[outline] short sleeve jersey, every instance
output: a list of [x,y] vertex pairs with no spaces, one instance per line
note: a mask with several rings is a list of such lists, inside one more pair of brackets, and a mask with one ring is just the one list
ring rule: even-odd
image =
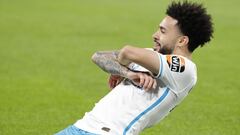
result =
[[[84,130],[89,131],[93,133],[105,135],[137,135],[144,129],[153,125],[157,123],[161,120],[178,104],[185,98],[188,93],[196,83],[197,79],[196,67],[194,63],[186,58],[181,56],[175,55],[163,55],[156,52],[159,58],[160,64],[159,73],[155,76],[158,84],[156,89],[153,89],[149,91],[145,91],[143,88],[135,86],[131,81],[127,80],[124,81],[117,86],[110,92],[100,100],[90,112],[86,113],[84,117],[76,122],[74,125]],[[130,69],[138,71],[148,72],[148,70],[136,64],[131,64]]]

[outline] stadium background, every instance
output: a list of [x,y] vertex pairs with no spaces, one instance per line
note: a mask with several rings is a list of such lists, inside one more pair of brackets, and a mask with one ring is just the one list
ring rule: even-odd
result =
[[[151,47],[153,44],[151,36],[157,28],[159,23],[164,16],[165,10],[170,1],[164,0],[121,0],[117,1],[109,0],[0,0],[0,135],[47,135],[52,134],[64,128],[73,123],[84,115],[84,112],[89,111],[99,99],[108,93],[107,80],[107,74],[98,69],[90,60],[92,54],[98,50],[107,50],[120,49],[123,45],[128,44],[135,45],[141,47]],[[187,98],[165,119],[155,127],[146,130],[140,135],[236,135],[240,134],[240,86],[239,82],[240,78],[239,52],[240,48],[239,41],[240,22],[239,9],[240,1],[236,0],[221,1],[219,0],[203,0],[198,2],[204,3],[213,18],[215,30],[213,41],[207,46],[197,50],[194,54],[193,58],[198,66],[198,81],[197,85]]]

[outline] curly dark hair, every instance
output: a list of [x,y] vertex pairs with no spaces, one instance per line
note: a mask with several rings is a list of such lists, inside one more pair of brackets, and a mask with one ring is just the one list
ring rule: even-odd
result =
[[213,36],[213,25],[211,17],[206,11],[206,7],[205,9],[202,4],[194,3],[187,1],[183,1],[185,2],[171,2],[173,3],[168,6],[166,13],[169,16],[177,20],[178,22],[177,24],[181,32],[185,35],[189,37],[189,44],[188,48],[190,52],[192,52],[199,46],[203,47],[205,43],[210,41]]

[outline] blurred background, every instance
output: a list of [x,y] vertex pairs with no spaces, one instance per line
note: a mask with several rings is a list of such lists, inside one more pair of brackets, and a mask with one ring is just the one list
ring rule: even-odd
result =
[[[164,0],[124,0],[118,1],[108,0],[0,0],[0,135],[49,135],[58,132],[82,117],[86,111],[90,111],[96,102],[109,92],[107,81],[108,75],[102,71],[91,62],[91,55],[98,50],[117,50],[127,44],[142,47],[153,47],[152,35],[157,29],[160,22],[164,18],[167,5],[172,1]],[[206,46],[197,50],[193,56],[193,61],[198,65],[198,81],[197,85],[186,99],[166,118],[162,122],[151,128],[145,130],[141,135],[240,135],[240,75],[239,52],[240,48],[239,41],[240,22],[239,9],[240,1],[236,0],[221,1],[217,0],[194,0],[204,4],[208,11],[212,16],[215,28],[214,39]]]

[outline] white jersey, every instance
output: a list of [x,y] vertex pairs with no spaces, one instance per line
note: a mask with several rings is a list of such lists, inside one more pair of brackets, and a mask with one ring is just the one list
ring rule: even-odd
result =
[[[181,56],[173,55],[163,55],[158,53],[160,63],[160,67],[158,75],[156,75],[158,85],[156,89],[146,91],[142,88],[138,87],[131,83],[131,81],[127,80],[124,81],[117,86],[97,103],[96,103],[94,108],[90,112],[86,113],[84,117],[76,122],[74,125],[79,128],[83,130],[91,132],[96,134],[107,135],[137,135],[144,129],[153,125],[157,123],[165,117],[175,106],[181,102],[195,84],[197,79],[196,68],[195,64],[186,58]],[[146,69],[136,64],[132,64],[130,68],[133,70],[142,71],[147,71]]]

